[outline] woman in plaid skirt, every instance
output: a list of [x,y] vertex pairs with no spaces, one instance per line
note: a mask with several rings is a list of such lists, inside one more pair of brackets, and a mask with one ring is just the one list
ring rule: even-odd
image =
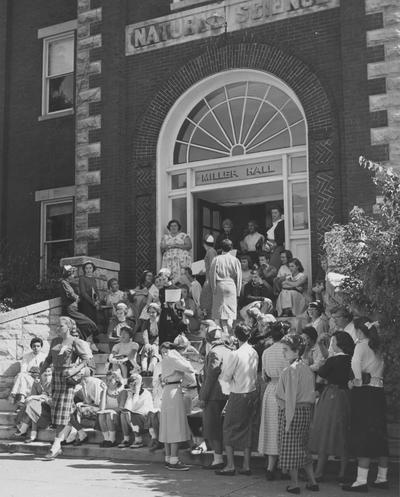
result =
[[292,485],[286,488],[287,492],[299,495],[300,489],[298,482],[298,468],[305,468],[309,481],[306,486],[306,490],[319,491],[314,475],[311,456],[308,450],[309,434],[313,408],[315,400],[315,382],[314,375],[308,366],[302,361],[301,357],[305,349],[305,341],[299,334],[291,333],[281,339],[283,355],[290,365],[284,370],[279,378],[276,395],[279,408],[279,457],[282,470],[288,470],[290,474]]
[[[50,451],[46,456],[46,460],[51,460],[58,456],[61,452],[61,443],[63,439],[66,428],[69,423],[71,415],[74,409],[74,386],[69,378],[74,377],[76,382],[76,375],[85,367],[89,365],[89,361],[92,357],[89,352],[85,342],[81,339],[72,337],[70,333],[76,325],[70,317],[61,316],[58,331],[58,337],[52,340],[49,353],[41,368],[43,373],[51,364],[53,365],[52,388],[52,422],[56,427],[56,436]],[[79,357],[81,361],[77,366],[75,363]]]

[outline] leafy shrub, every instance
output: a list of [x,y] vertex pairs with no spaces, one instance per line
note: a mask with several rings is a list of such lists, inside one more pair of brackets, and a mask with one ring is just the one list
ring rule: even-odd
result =
[[364,314],[378,320],[385,359],[385,387],[389,409],[389,419],[398,420],[400,413],[400,391],[398,387],[400,383],[400,176],[391,169],[371,162],[361,157],[360,165],[370,171],[373,176],[373,180],[382,196],[382,203],[378,205],[376,211],[371,217],[358,207],[354,207],[350,214],[349,222],[345,225],[334,225],[331,231],[325,235],[325,248],[329,261],[329,265],[346,276],[340,286],[344,302],[359,314]]

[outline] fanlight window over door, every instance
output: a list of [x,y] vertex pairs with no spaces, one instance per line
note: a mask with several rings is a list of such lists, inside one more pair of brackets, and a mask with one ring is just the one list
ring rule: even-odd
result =
[[179,131],[174,148],[174,164],[179,164],[204,160],[228,158],[229,157],[256,153],[302,145],[306,145],[306,129],[303,115],[295,101],[282,90],[270,84],[250,81],[245,81],[226,85],[214,91],[199,101],[189,113]]

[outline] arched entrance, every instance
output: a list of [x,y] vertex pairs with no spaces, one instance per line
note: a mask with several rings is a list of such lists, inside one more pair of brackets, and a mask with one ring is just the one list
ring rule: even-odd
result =
[[206,233],[217,235],[224,217],[231,217],[241,231],[249,219],[255,218],[260,225],[260,230],[265,233],[265,226],[270,223],[269,210],[272,205],[280,204],[285,210],[286,245],[304,264],[307,271],[311,275],[311,262],[308,169],[307,124],[302,106],[294,91],[280,79],[266,72],[250,69],[234,69],[217,73],[200,81],[187,90],[175,103],[169,111],[160,131],[157,153],[157,247],[169,218],[179,218],[194,243],[194,260],[201,257],[201,240]]

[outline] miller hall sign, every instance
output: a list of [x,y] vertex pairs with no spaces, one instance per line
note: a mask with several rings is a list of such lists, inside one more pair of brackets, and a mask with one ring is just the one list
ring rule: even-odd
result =
[[130,25],[126,26],[126,55],[132,55],[212,36],[220,35],[225,32],[231,32],[280,20],[321,11],[338,7],[341,0],[224,0],[223,2],[219,2]]

